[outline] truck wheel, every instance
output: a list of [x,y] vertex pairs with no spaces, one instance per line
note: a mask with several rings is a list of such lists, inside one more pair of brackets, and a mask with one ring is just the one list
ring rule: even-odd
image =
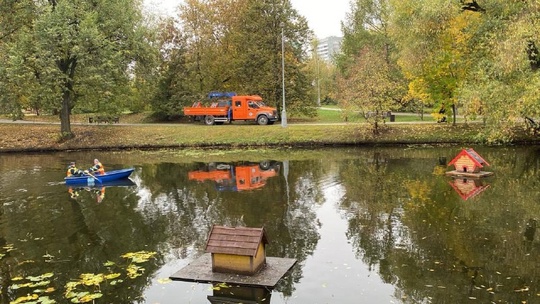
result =
[[257,123],[260,125],[267,125],[269,121],[268,117],[265,115],[260,115],[257,119]]
[[266,171],[266,170],[270,169],[271,165],[270,161],[261,161],[259,164],[259,168]]
[[213,116],[211,115],[206,115],[204,119],[204,123],[207,125],[212,125],[214,124],[214,120],[215,120]]

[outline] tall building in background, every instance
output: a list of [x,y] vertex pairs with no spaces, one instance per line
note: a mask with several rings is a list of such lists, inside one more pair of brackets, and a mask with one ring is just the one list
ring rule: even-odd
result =
[[327,61],[331,61],[334,55],[340,52],[341,48],[341,45],[342,37],[331,36],[318,40],[317,52],[320,58],[321,58]]

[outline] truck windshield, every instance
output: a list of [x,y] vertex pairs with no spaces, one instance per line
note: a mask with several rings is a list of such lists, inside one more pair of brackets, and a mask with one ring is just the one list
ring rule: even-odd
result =
[[253,108],[257,108],[264,107],[266,106],[264,102],[262,101],[254,101],[250,100],[249,102],[248,100],[248,107]]

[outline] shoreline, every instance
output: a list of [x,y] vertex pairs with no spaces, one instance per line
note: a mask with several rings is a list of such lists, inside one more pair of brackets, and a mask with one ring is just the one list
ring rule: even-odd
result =
[[[483,125],[473,124],[460,124],[456,126],[436,124],[422,124],[384,125],[379,135],[374,135],[368,124],[327,124],[323,125],[291,124],[286,128],[279,126],[235,125],[211,126],[189,124],[115,125],[71,125],[76,137],[66,141],[60,141],[58,124],[34,123],[0,123],[0,153],[32,153],[86,151],[156,150],[165,149],[233,149],[266,148],[309,148],[394,146],[441,145],[494,145],[478,140],[478,135],[483,129]],[[540,139],[529,136],[523,136],[503,146],[530,145],[540,145]]]

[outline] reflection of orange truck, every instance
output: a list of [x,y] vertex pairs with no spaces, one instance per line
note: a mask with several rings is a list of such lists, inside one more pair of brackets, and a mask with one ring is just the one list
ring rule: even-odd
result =
[[218,190],[241,191],[258,189],[265,185],[268,178],[276,176],[279,174],[279,164],[272,162],[260,162],[262,163],[232,164],[227,164],[221,163],[216,165],[215,163],[207,164],[203,170],[192,171],[188,173],[188,178],[191,180],[195,180],[201,182],[207,180],[211,180],[216,182]]
[[183,110],[185,116],[190,116],[196,121],[202,121],[207,125],[221,124],[238,120],[254,121],[260,125],[273,124],[278,118],[276,109],[265,105],[261,97],[257,95],[238,96],[234,93],[224,93],[214,92],[209,94],[209,98],[214,100],[210,106],[204,106],[199,102],[194,103],[192,107],[185,107]]

